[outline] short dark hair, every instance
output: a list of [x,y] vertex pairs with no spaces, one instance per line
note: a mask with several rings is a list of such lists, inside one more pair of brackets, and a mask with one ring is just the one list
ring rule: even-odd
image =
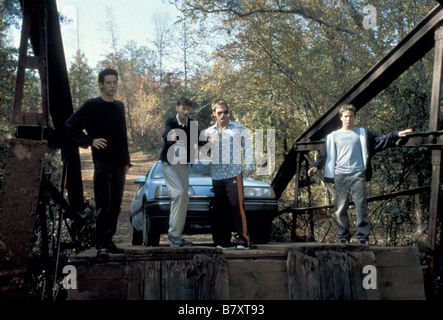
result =
[[350,104],[346,104],[342,106],[341,106],[339,110],[339,114],[341,118],[342,117],[343,113],[348,111],[352,111],[354,114],[355,117],[356,115],[356,107],[355,109],[354,105]]
[[177,107],[180,106],[184,106],[193,107],[193,104],[191,100],[185,97],[182,97],[177,103]]
[[103,84],[104,82],[105,76],[110,75],[115,75],[117,78],[118,81],[118,73],[115,69],[107,68],[106,68],[99,73],[98,78],[98,82]]
[[229,105],[225,100],[221,99],[218,99],[214,101],[212,105],[212,109],[214,112],[216,108],[219,104],[219,106],[223,106],[226,107],[227,110],[229,110]]

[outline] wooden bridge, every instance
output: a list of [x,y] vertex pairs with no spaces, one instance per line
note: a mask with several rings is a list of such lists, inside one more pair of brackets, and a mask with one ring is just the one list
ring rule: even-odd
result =
[[[394,248],[304,244],[259,245],[248,251],[219,251],[210,247],[196,247],[185,249],[126,247],[126,254],[112,256],[106,261],[97,260],[93,251],[86,251],[72,258],[70,263],[77,267],[78,289],[69,291],[69,299],[325,299],[424,299],[421,269],[416,248]],[[84,207],[80,160],[77,146],[73,146],[65,134],[64,124],[73,111],[56,4],[56,0],[22,0],[23,21],[12,122],[17,127],[16,138],[12,140],[5,171],[0,201],[0,297],[20,296],[24,282],[34,222],[37,215],[44,221],[46,217],[45,205],[53,201],[60,209],[59,225],[68,217],[74,222]],[[298,211],[310,209],[299,207],[298,199],[301,161],[312,162],[307,153],[321,148],[320,139],[333,129],[339,120],[337,111],[343,103],[353,103],[359,110],[434,47],[435,51],[434,73],[428,131],[404,139],[403,145],[429,147],[432,151],[432,181],[429,187],[430,193],[428,245],[432,254],[443,238],[437,239],[437,223],[441,216],[441,178],[443,135],[441,120],[441,88],[443,65],[443,7],[439,4],[390,52],[378,63],[347,93],[321,117],[295,142],[273,180],[272,185],[278,198],[295,176],[295,189],[294,204],[286,210],[296,215]],[[40,75],[42,91],[42,113],[26,113],[22,107],[26,69],[37,69]],[[64,166],[61,189],[42,178],[43,163],[48,147],[61,148]],[[377,289],[362,290],[363,268],[368,265],[377,267]],[[29,185],[17,185],[17,181],[22,181],[25,175]],[[29,55],[28,46],[30,42],[34,55]],[[423,192],[419,189],[408,192]]]
[[252,246],[250,250],[222,250],[207,246],[199,246],[184,248],[125,246],[125,254],[110,255],[109,259],[103,260],[96,257],[96,250],[89,250],[71,258],[69,264],[75,267],[77,289],[68,289],[68,299],[73,300],[279,300],[364,300],[426,299],[423,281],[423,266],[420,265],[418,248],[408,247],[371,247],[356,245],[293,243],[276,243],[272,244]]

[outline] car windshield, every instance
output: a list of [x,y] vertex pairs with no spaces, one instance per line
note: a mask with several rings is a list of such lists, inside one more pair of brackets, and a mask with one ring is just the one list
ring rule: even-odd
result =
[[[192,177],[210,177],[210,172],[209,165],[207,164],[200,163],[189,166],[189,176]],[[152,179],[162,179],[164,178],[162,170],[161,163],[159,162],[157,163],[156,163],[152,169],[153,170],[152,175]]]

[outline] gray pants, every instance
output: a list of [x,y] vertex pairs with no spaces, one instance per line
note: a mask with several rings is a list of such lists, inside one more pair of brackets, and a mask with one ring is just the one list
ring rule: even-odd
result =
[[360,240],[368,240],[370,232],[370,226],[368,210],[366,198],[366,180],[364,172],[356,172],[358,173],[334,175],[335,203],[335,212],[339,229],[338,235],[341,240],[347,240],[349,241],[352,235],[349,228],[348,207],[349,209],[349,195],[351,194],[354,202],[357,217],[357,221],[356,225],[357,229],[356,237]]
[[172,165],[162,161],[161,164],[166,184],[171,196],[171,203],[169,225],[168,235],[172,237],[181,237],[185,224],[189,199],[188,191],[189,183],[188,164],[176,164]]

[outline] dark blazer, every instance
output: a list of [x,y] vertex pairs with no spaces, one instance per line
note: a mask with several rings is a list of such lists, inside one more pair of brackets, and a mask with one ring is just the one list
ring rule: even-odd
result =
[[[187,162],[190,163],[191,152],[188,151],[191,150],[191,132],[190,134],[191,126],[191,122],[195,120],[188,117],[187,126],[183,127],[179,124],[176,115],[167,119],[165,123],[165,129],[162,135],[162,138],[164,142],[160,155],[159,160],[169,163],[167,156],[168,151],[170,147],[176,143],[176,141],[168,141],[167,138],[169,132],[174,129],[180,129],[185,131],[187,138],[187,143],[186,147],[187,151]],[[199,146],[205,145],[208,141],[199,141],[200,131],[201,130],[197,129],[198,135],[197,137],[192,137],[193,141],[197,141]],[[177,136],[177,142],[179,139]]]

